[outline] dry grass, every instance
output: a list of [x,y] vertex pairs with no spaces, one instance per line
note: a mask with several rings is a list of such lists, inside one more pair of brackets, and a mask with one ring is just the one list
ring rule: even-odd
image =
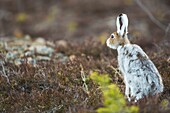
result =
[[[114,67],[117,67],[116,51],[112,51],[104,45],[99,42],[93,41],[86,41],[81,44],[70,44],[69,42],[66,48],[56,46],[56,53],[62,53],[70,59],[66,62],[57,62],[55,58],[50,61],[37,62],[39,64],[35,67],[25,64],[19,66],[6,62],[4,64],[5,72],[8,76],[9,82],[7,81],[6,77],[2,76],[2,72],[1,70],[0,83],[0,112],[52,112],[63,113],[67,112],[74,113],[94,113],[96,108],[101,107],[102,105],[101,91],[98,88],[98,86],[88,79],[88,74],[89,75],[91,71],[97,71],[100,73],[108,73],[112,79],[113,82],[117,84],[122,92],[124,92],[124,84],[119,74]],[[163,78],[165,89],[163,93],[157,98],[153,97],[149,97],[148,99],[144,99],[137,103],[129,103],[129,105],[139,105],[141,113],[166,113],[170,112],[170,76],[170,63],[167,58],[170,56],[169,47],[164,47],[160,46],[162,47],[162,52],[152,52],[157,50],[156,46],[151,49],[146,47],[145,49],[150,57],[158,68]]]

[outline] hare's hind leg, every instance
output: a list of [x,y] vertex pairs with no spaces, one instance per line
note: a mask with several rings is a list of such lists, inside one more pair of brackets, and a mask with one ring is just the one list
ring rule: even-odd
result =
[[126,95],[129,102],[131,101],[130,94],[130,88],[128,84],[126,84],[125,95]]
[[143,93],[141,92],[136,94],[135,102],[139,101],[138,100],[143,98]]

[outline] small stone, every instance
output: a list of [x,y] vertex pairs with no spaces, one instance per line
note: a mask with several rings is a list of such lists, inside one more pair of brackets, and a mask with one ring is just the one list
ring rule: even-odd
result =
[[68,47],[68,43],[64,40],[60,40],[56,42],[56,44],[57,46],[67,48]]
[[45,39],[40,37],[36,39],[34,43],[41,45],[45,45],[46,43]]
[[50,57],[44,56],[37,56],[36,59],[40,61],[50,61],[52,59]]
[[76,56],[74,55],[70,55],[69,58],[72,62],[73,61],[76,59]]
[[22,64],[21,59],[16,59],[14,62],[14,64],[18,66]]
[[54,49],[50,47],[40,45],[37,45],[29,47],[30,52],[31,51],[34,51],[38,54],[47,55],[51,56],[51,55],[54,51]]

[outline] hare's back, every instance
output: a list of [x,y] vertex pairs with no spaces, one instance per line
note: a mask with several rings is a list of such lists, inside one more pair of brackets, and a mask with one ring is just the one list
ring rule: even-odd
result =
[[[122,72],[126,81],[130,83],[130,82],[135,85],[137,84],[142,86],[138,86],[141,87],[147,85],[151,87],[152,87],[153,90],[161,90],[163,86],[162,85],[162,81],[160,75],[158,71],[153,63],[142,49],[137,45],[133,44],[134,45],[128,44],[124,46],[118,49],[118,60],[120,69]],[[159,87],[160,85],[160,89]]]

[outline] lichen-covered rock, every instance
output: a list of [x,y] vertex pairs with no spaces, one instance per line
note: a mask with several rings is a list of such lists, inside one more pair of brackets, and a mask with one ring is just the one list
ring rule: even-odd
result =
[[[28,35],[22,38],[15,38],[9,39],[7,38],[1,39],[0,44],[0,48],[3,55],[7,62],[14,63],[16,65],[20,65],[25,63],[31,65],[35,66],[37,63],[37,61],[50,61],[55,50],[55,46],[54,42],[46,41],[46,40],[42,38],[38,38],[34,40],[29,36]],[[60,60],[64,59],[63,62],[65,62],[65,57],[60,57],[55,59],[60,61]]]

